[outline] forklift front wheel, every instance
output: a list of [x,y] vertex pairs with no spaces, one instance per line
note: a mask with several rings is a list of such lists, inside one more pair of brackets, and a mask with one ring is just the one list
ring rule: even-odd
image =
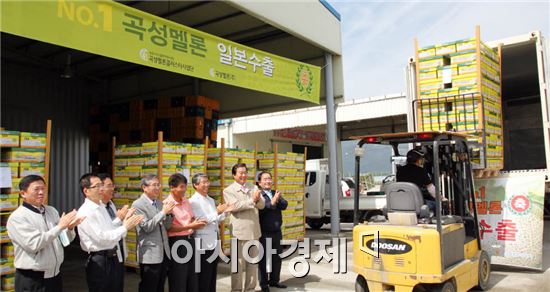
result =
[[358,275],[356,279],[355,286],[355,291],[358,292],[369,292],[368,286],[366,281],[363,276],[359,275]]
[[488,289],[489,285],[490,273],[491,270],[490,265],[490,258],[486,252],[485,251],[481,251],[479,262],[478,271],[478,284],[477,289],[484,291]]
[[429,291],[436,292],[456,292],[456,287],[454,282],[452,279],[447,281],[446,282],[439,285],[433,286],[433,288]]

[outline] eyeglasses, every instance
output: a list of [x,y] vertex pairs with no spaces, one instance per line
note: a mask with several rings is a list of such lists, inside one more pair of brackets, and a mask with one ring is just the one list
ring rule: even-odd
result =
[[155,188],[160,188],[161,185],[159,184],[149,184],[151,185],[147,185],[147,186]]
[[100,184],[97,184],[93,186],[90,186],[88,189],[100,188],[104,186],[101,182]]
[[101,188],[108,189],[113,189],[116,187],[113,185],[104,185],[102,186],[101,187]]

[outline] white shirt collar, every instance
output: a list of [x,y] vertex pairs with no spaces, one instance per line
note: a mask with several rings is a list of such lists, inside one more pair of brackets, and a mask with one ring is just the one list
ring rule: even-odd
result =
[[85,204],[86,204],[92,208],[94,209],[99,208],[102,203],[101,202],[100,200],[100,204],[97,204],[91,200],[87,198],[85,200]]
[[142,195],[144,196],[149,203],[149,204],[153,205],[152,204],[155,202],[149,198],[147,194],[143,193]]

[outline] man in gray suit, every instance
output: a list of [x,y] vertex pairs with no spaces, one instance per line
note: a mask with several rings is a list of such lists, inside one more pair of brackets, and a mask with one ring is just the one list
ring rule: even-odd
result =
[[164,286],[167,274],[167,269],[170,258],[170,252],[167,231],[172,225],[172,217],[171,212],[175,205],[173,201],[163,204],[158,198],[161,192],[160,188],[161,186],[158,177],[153,175],[145,175],[140,182],[144,193],[132,204],[132,208],[135,208],[137,214],[143,214],[145,218],[137,227],[138,241],[138,260],[140,267],[141,281],[139,285],[139,291],[142,292],[164,291]]

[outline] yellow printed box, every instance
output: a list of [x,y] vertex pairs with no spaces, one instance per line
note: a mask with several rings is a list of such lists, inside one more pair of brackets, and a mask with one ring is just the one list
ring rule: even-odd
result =
[[469,51],[465,51],[451,54],[450,56],[451,64],[456,64],[476,61],[477,57],[476,51],[475,50],[471,50]]
[[441,56],[450,54],[456,52],[456,47],[455,42],[449,42],[451,43],[446,43],[439,45],[436,46],[436,55]]
[[127,187],[130,188],[134,188],[138,189],[141,188],[141,178],[129,178],[128,180]]
[[30,175],[37,175],[43,177],[45,174],[45,167],[44,163],[20,163],[19,166],[19,175],[20,177],[24,177]]
[[182,164],[189,165],[189,166],[196,165],[203,165],[204,163],[204,155],[184,155],[181,160],[182,160]]
[[129,166],[142,166],[145,164],[145,160],[143,156],[128,156],[126,159],[128,167]]
[[434,79],[438,77],[438,71],[435,69],[422,69],[424,70],[419,70],[419,79],[421,82],[425,80]]
[[436,47],[432,45],[433,46],[429,46],[421,48],[418,50],[418,54],[419,58],[425,58],[435,56],[436,52]]
[[205,149],[203,144],[192,144],[191,151],[191,153],[189,154],[196,155],[204,155],[204,153]]
[[453,87],[458,87],[473,86],[477,84],[477,76],[475,73],[473,74],[459,75],[458,77],[453,79],[452,84]]
[[274,159],[274,156],[275,154],[271,152],[258,152],[257,157],[257,159]]
[[116,199],[112,199],[113,202],[117,208],[118,209],[122,208],[124,205],[128,205],[128,200],[126,199],[118,199],[114,198]]
[[458,75],[463,75],[467,74],[476,73],[477,71],[477,63],[475,62],[465,62],[467,63],[462,63],[457,65],[458,71]]
[[436,68],[444,65],[444,57],[442,56],[435,56],[427,58],[423,59],[420,59],[419,64],[419,68],[420,70],[425,69]]
[[[140,150],[140,154],[144,155],[151,154],[158,154],[158,142],[148,142],[146,143],[142,143],[141,146]],[[173,142],[163,142],[163,153],[177,153],[178,144],[180,144],[181,143]]]
[[11,131],[1,130],[0,133],[0,146],[7,147],[19,147],[20,143],[20,132],[16,131]]
[[465,39],[456,41],[455,43],[457,52],[473,50],[476,49],[476,39],[474,38],[468,38],[470,39]]
[[430,91],[421,91],[420,94],[420,98],[422,99],[426,99],[437,98],[438,96],[438,92],[437,90],[434,90]]
[[481,52],[486,55],[494,61],[497,62],[499,59],[497,52],[494,50],[488,47],[485,43],[481,42]]
[[443,81],[444,80],[438,78],[434,79],[424,80],[420,82],[420,88],[421,92],[435,90],[443,89],[444,87]]
[[12,178],[16,178],[19,177],[19,167],[20,163],[16,162],[10,162],[8,163],[4,162],[0,162],[0,167],[8,167],[10,168],[11,176]]
[[15,276],[14,274],[11,274],[3,276],[2,275],[1,284],[2,291],[10,291],[14,289],[15,289]]
[[14,255],[14,248],[12,244],[10,243],[2,245],[1,252],[2,250],[2,256],[5,257],[13,257]]
[[458,69],[457,65],[448,65],[444,66],[441,66],[437,67],[437,77],[443,81],[443,79],[446,74],[450,74],[452,78],[458,75]]
[[21,132],[20,135],[20,143],[21,147],[46,147],[46,134],[44,133],[39,133]]
[[115,174],[114,183],[118,188],[124,188],[128,187],[129,178],[128,177],[124,177],[116,176]]
[[19,194],[17,193],[12,193],[10,194],[1,194],[0,197],[0,209],[14,209],[18,207],[19,201]]
[[459,91],[458,88],[445,88],[447,89],[442,89],[438,90],[438,96],[439,98],[446,97],[457,96]]
[[143,144],[128,144],[126,145],[117,145],[115,148],[115,156],[135,156],[140,154],[141,152],[141,145]]
[[40,149],[18,148],[10,148],[2,153],[2,160],[9,162],[43,162],[45,159],[45,149]]

